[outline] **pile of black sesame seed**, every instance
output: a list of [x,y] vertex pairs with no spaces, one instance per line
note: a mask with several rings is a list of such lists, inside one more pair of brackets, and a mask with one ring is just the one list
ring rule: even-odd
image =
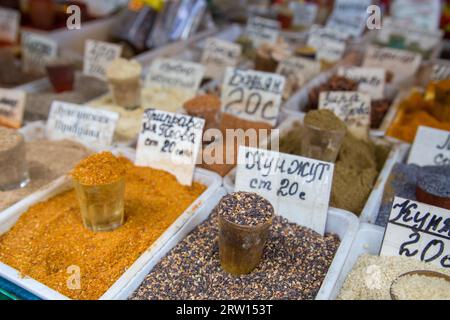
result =
[[260,196],[255,193],[243,192],[234,192],[236,193],[229,194],[223,197],[216,209],[221,216],[228,221],[239,225],[248,226],[254,226],[265,223],[272,218],[274,214],[274,210],[269,201]]
[[290,223],[279,216],[275,216],[262,260],[256,269],[247,275],[233,276],[223,271],[219,261],[218,238],[218,225],[217,212],[213,212],[210,218],[201,224],[162,259],[146,277],[144,281],[130,299],[138,300],[173,299],[314,299],[318,292],[340,243],[338,238],[333,235],[322,236],[309,229]]

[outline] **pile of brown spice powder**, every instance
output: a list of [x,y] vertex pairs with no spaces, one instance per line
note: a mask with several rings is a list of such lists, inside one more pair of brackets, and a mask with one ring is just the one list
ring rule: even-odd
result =
[[[204,192],[205,186],[195,182],[191,187],[179,185],[175,177],[165,172],[146,167],[136,167],[129,160],[120,158],[127,168],[125,198],[125,211],[126,223],[115,231],[94,233],[83,226],[77,198],[73,189],[30,207],[19,219],[12,229],[0,237],[0,261],[16,269],[23,274],[36,280],[73,299],[98,299],[136,260],[140,255],[152,245],[173,222]],[[67,284],[69,275],[66,270],[70,266],[79,266],[81,274],[81,289],[68,289]]]

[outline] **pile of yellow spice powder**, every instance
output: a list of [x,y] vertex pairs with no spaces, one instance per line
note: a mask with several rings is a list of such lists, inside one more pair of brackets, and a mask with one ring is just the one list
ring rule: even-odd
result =
[[[128,159],[120,158],[120,161],[126,168],[125,212],[126,222],[122,227],[110,232],[94,233],[83,226],[79,206],[74,190],[70,190],[29,208],[20,218],[11,230],[0,237],[0,261],[18,270],[24,275],[32,278],[73,299],[99,299],[115,281],[134,263],[136,259],[158,239],[162,234],[204,191],[206,187],[196,182],[190,187],[179,184],[174,176],[162,171],[144,167],[136,167]],[[67,272],[69,266],[79,266],[81,274],[80,289],[69,289],[68,282],[72,274]]]

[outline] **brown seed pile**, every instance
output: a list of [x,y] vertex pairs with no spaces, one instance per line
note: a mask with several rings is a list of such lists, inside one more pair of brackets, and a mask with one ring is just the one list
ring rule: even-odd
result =
[[255,193],[243,192],[237,192],[225,196],[217,207],[218,214],[220,214],[225,220],[239,225],[250,226],[255,226],[269,221],[274,216],[274,210],[270,202]]
[[318,292],[328,270],[339,245],[339,239],[333,235],[327,235],[323,237],[311,230],[291,223],[278,216],[274,218],[262,260],[255,270],[248,275],[234,276],[223,271],[219,259],[218,236],[218,222],[217,215],[214,211],[211,217],[200,225],[157,264],[131,298],[135,300],[172,299],[272,299],[314,299]]
[[307,110],[313,110],[318,108],[319,101],[319,97],[321,92],[330,91],[358,91],[358,84],[354,81],[342,76],[333,75],[328,81],[314,88],[310,91],[308,96],[309,98],[309,102]]

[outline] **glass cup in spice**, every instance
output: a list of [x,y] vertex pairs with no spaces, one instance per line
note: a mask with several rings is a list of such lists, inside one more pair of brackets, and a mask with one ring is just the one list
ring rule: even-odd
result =
[[6,191],[25,187],[30,182],[26,158],[26,149],[23,135],[16,130],[0,127],[0,191]]
[[222,267],[225,271],[234,275],[248,274],[257,267],[261,260],[271,224],[273,220],[274,210],[270,202],[255,193],[241,192],[238,192],[225,196],[217,206],[216,211],[218,213],[219,227],[219,248],[220,262]]
[[49,80],[53,87],[55,92],[59,93],[73,90],[75,79],[75,69],[74,62],[68,59],[58,58],[47,62],[46,69]]
[[79,163],[72,172],[73,184],[79,201],[82,219],[85,226],[94,232],[105,231],[111,231],[121,226],[124,222],[124,209],[125,179],[126,167],[121,161],[109,152],[102,152],[90,156]]
[[346,125],[329,110],[315,110],[310,112],[305,116],[302,141],[301,144],[302,156],[328,162],[335,162],[337,158],[344,138],[346,133]]
[[106,69],[106,74],[114,104],[130,109],[136,108],[140,105],[141,85],[140,80],[142,68],[138,62],[133,60],[127,60],[123,58],[118,58],[111,62]]

